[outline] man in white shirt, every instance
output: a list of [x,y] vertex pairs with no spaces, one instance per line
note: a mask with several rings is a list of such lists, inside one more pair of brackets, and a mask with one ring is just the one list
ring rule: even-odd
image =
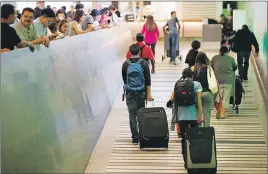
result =
[[46,36],[44,36],[40,37],[38,33],[37,29],[33,23],[34,15],[35,13],[33,9],[29,8],[24,8],[22,12],[22,16],[21,17],[20,22],[13,24],[12,26],[16,31],[21,40],[24,40],[30,42],[34,45],[40,44],[44,44],[47,48],[49,45],[49,38]]
[[39,36],[49,36],[49,40],[53,40],[55,37],[50,31],[48,27],[53,22],[55,18],[55,14],[53,10],[50,8],[46,8],[42,10],[41,15],[41,16],[33,21],[33,23],[35,26],[37,30]]
[[109,10],[112,15],[111,14],[111,18],[112,22],[111,20],[112,25],[117,25],[121,22],[120,21],[116,13],[115,14],[116,9],[114,5],[110,5],[109,8]]

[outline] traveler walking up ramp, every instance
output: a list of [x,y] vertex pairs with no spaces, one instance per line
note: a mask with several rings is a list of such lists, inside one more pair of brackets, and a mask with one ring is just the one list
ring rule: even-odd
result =
[[[121,90],[115,105],[116,109],[120,108],[121,114],[119,111],[115,112],[118,115],[113,115],[113,109],[107,121],[103,132],[93,154],[88,168],[86,173],[112,173],[116,174],[125,173],[172,173],[185,174],[188,172],[184,169],[184,165],[181,153],[181,145],[180,140],[177,135],[176,131],[170,131],[169,150],[147,150],[141,151],[138,145],[133,145],[129,125],[128,112],[124,103],[121,103],[122,95]],[[214,109],[212,113],[211,125],[215,127],[217,144],[218,174],[267,174],[267,149],[257,107],[257,102],[254,93],[253,87],[250,79],[244,86],[246,93],[245,98],[240,106],[240,111],[238,115],[231,108],[227,110],[228,118],[223,120],[215,120],[216,113]],[[161,62],[161,44],[157,46],[158,59],[156,65],[156,74],[152,75],[152,95],[155,100],[155,106],[165,107],[168,100],[174,87],[176,80],[181,77],[182,70],[188,66],[182,62],[176,66],[168,64],[168,61]],[[171,118],[171,109],[166,109],[169,125]],[[184,59],[189,48],[184,47],[181,51]],[[147,107],[151,107],[150,102]]]

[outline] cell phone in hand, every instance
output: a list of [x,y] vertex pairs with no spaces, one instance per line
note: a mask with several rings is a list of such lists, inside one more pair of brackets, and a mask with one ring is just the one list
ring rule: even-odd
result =
[[35,51],[35,47],[29,47],[30,51],[33,52]]

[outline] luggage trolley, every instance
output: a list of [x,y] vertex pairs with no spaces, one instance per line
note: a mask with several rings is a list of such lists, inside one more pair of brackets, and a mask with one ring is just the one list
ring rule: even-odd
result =
[[[164,54],[162,56],[162,61],[168,57],[169,59],[171,55],[170,50],[169,38],[168,33],[164,32]],[[178,33],[177,45],[176,48],[177,46],[176,54],[176,58],[177,58],[181,61],[182,61],[182,57],[178,54],[180,53],[179,50],[179,38],[180,40],[179,36],[180,37]]]
[[232,104],[233,111],[234,110],[236,110],[237,115],[239,112],[239,106],[241,103],[243,95],[245,95],[245,91],[242,85],[242,82],[239,75],[236,75],[235,71],[234,74],[234,80],[232,88],[232,94],[230,98],[230,104]]

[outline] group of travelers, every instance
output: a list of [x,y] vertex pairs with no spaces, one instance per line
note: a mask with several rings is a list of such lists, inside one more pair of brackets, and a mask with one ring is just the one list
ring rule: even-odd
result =
[[46,47],[49,47],[50,41],[63,38],[86,33],[97,30],[102,29],[110,28],[113,26],[118,25],[120,21],[119,21],[117,16],[115,7],[111,5],[107,8],[100,10],[95,9],[89,10],[87,16],[83,10],[84,6],[83,4],[76,4],[75,9],[72,5],[70,11],[66,13],[66,7],[64,6],[60,9],[56,11],[52,8],[48,7],[44,9],[44,2],[37,2],[37,7],[34,9],[28,7],[24,9],[17,19],[16,11],[14,6],[10,4],[5,4],[1,6],[1,53],[13,50],[16,48],[30,47],[33,52],[35,45],[42,44]]
[[[236,78],[235,73],[238,67],[241,80],[248,80],[247,74],[248,70],[248,62],[251,51],[251,46],[254,45],[257,54],[259,50],[258,44],[253,33],[249,31],[247,26],[243,25],[242,29],[238,31],[235,37],[238,65],[233,57],[229,55],[229,48],[223,44],[219,49],[219,53],[210,60],[205,52],[199,51],[201,44],[198,40],[194,40],[191,44],[191,48],[188,53],[184,62],[188,64],[188,68],[184,69],[182,73],[182,77],[178,79],[172,92],[170,99],[167,103],[167,107],[172,109],[171,130],[175,130],[175,125],[177,125],[177,131],[178,135],[181,140],[182,151],[183,157],[185,152],[185,133],[187,128],[192,127],[198,127],[201,123],[205,127],[210,127],[211,113],[215,103],[217,112],[216,119],[227,119],[226,109],[230,107],[230,99],[232,95],[234,82]],[[137,113],[141,108],[145,108],[146,102],[154,100],[151,94],[151,81],[150,68],[147,59],[151,60],[152,64],[152,75],[155,71],[154,58],[155,54],[151,55],[151,50],[155,48],[155,40],[152,41],[147,38],[158,36],[158,29],[149,31],[154,25],[157,29],[157,24],[150,26],[152,20],[150,16],[142,30],[145,35],[145,43],[143,33],[138,33],[136,37],[137,43],[130,46],[127,55],[127,59],[124,63],[122,69],[122,74],[124,85],[124,92],[126,96],[126,102],[129,113],[129,121],[133,144],[138,144],[140,140],[137,119]],[[171,13],[173,17],[167,23],[171,40],[171,44],[176,44],[176,40],[178,32],[176,24],[178,22],[175,12]],[[174,63],[172,57],[170,63]]]

